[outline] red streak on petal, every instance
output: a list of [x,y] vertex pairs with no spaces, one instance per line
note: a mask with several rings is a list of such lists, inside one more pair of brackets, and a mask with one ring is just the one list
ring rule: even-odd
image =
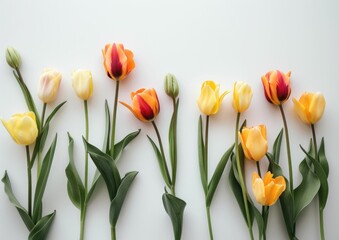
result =
[[289,95],[290,95],[289,86],[285,81],[284,77],[280,71],[277,71],[277,76],[278,80],[277,87],[277,96],[280,101],[284,101],[284,100],[288,99]]
[[152,109],[140,95],[135,96],[137,97],[139,103],[140,111],[140,112],[145,119],[146,120],[148,121],[153,119],[154,118],[154,114]]
[[111,64],[110,68],[112,76],[112,77],[119,78],[122,74],[122,65],[120,61],[119,56],[117,49],[117,46],[114,44],[112,48],[111,57]]

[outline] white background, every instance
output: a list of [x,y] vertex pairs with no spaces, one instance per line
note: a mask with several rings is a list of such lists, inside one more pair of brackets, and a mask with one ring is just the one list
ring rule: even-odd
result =
[[[115,83],[108,79],[103,68],[101,50],[106,43],[121,42],[135,53],[136,68],[122,84],[119,99],[130,102],[129,93],[141,87],[153,87],[157,90],[161,104],[161,112],[156,120],[167,148],[167,131],[172,107],[170,99],[163,92],[163,77],[169,71],[177,76],[180,85],[179,134],[179,158],[177,184],[177,195],[187,202],[182,240],[208,240],[208,231],[204,205],[204,198],[199,175],[197,149],[197,122],[200,114],[196,102],[203,80],[212,79],[221,84],[221,90],[232,89],[234,81],[245,80],[252,86],[254,93],[251,106],[241,119],[247,119],[248,125],[267,124],[269,149],[282,126],[282,121],[277,107],[271,105],[265,100],[260,77],[271,69],[291,70],[292,97],[299,97],[303,91],[320,91],[324,93],[327,103],[324,116],[316,126],[318,137],[325,136],[330,170],[329,182],[330,192],[325,214],[325,227],[327,239],[338,239],[339,235],[337,220],[339,196],[336,185],[339,166],[337,156],[339,111],[337,101],[339,85],[337,67],[339,63],[339,2],[335,0],[321,1],[300,0],[212,1],[196,0],[178,1],[134,0],[62,1],[2,0],[0,4],[0,82],[0,117],[7,119],[13,114],[27,110],[22,94],[5,60],[5,48],[12,45],[20,52],[23,62],[21,70],[27,84],[40,110],[42,105],[37,96],[37,82],[44,67],[52,67],[62,72],[63,77],[57,101],[49,106],[48,111],[61,101],[68,100],[53,122],[48,142],[50,144],[53,132],[58,132],[58,145],[44,199],[44,214],[57,210],[57,214],[48,239],[75,240],[79,235],[79,211],[72,204],[67,196],[65,169],[68,163],[67,146],[67,130],[75,137],[76,160],[79,170],[83,176],[83,148],[81,137],[84,132],[83,103],[72,90],[70,75],[74,69],[87,68],[92,70],[94,81],[94,94],[89,102],[90,122],[90,142],[101,148],[104,131],[104,100],[108,99],[112,107]],[[123,240],[162,240],[173,239],[171,223],[163,208],[161,198],[164,186],[154,153],[146,138],[147,134],[156,139],[151,124],[140,123],[128,110],[120,105],[118,109],[117,128],[117,140],[139,128],[143,129],[140,136],[130,145],[119,163],[119,168],[122,174],[132,170],[140,171],[129,193],[117,225],[117,238]],[[248,239],[247,228],[227,180],[229,164],[217,190],[211,208],[215,239]],[[17,197],[25,206],[27,192],[25,150],[13,142],[4,127],[0,127],[0,174],[7,170]],[[219,114],[211,118],[209,163],[210,175],[224,151],[232,144],[234,136],[235,114],[231,104],[232,95],[228,94],[224,100]],[[109,203],[106,188],[101,181],[89,205],[86,227],[86,239],[110,239],[108,216]],[[299,144],[307,146],[311,135],[310,128],[299,120],[293,111],[291,98],[284,106],[290,129],[295,185],[301,181],[298,166],[303,157]],[[16,210],[10,203],[5,193],[0,190],[0,225],[1,239],[12,240],[25,239],[28,233]],[[319,239],[317,200],[301,214],[297,224],[298,239]],[[268,239],[288,239],[279,204],[271,208],[267,233]],[[285,142],[282,143],[281,164],[288,176]],[[255,168],[253,163],[247,162],[247,181]],[[90,161],[90,177],[96,168]]]

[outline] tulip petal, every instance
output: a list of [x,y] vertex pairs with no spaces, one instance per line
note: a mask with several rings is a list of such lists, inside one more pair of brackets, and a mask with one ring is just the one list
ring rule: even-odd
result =
[[294,104],[294,109],[297,114],[302,121],[308,124],[310,123],[308,118],[307,113],[308,111],[307,110],[301,102],[294,98],[292,99]]
[[313,124],[320,120],[320,119],[322,116],[325,108],[326,102],[324,96],[320,93],[315,93],[313,96],[313,97],[309,106],[310,118],[310,122]]
[[248,137],[246,143],[246,147],[250,152],[251,157],[252,155],[252,159],[258,161],[266,154],[267,150],[267,140],[264,138],[263,137],[259,128],[256,127],[249,131]]
[[265,205],[265,198],[266,200],[265,193],[265,189],[264,184],[262,180],[258,175],[257,173],[253,173],[252,178],[252,190],[255,197],[256,201],[262,205]]
[[215,95],[213,90],[210,86],[206,86],[202,88],[200,97],[199,97],[197,101],[201,112],[202,112],[206,115],[211,115],[215,113],[215,106],[218,105],[218,100]]

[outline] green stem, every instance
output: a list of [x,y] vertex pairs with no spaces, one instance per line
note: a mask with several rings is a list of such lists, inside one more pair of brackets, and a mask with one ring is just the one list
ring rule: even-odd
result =
[[173,137],[174,145],[173,162],[171,168],[172,166],[172,183],[174,194],[175,195],[176,174],[177,170],[177,113],[176,108],[177,108],[176,104],[176,100],[173,96],[172,100],[173,106],[173,130]]
[[81,210],[80,225],[80,240],[84,240],[84,234],[85,224],[87,209],[87,204],[85,200],[85,203],[82,209]]
[[[37,158],[38,162],[37,160],[37,176],[41,175],[40,174],[41,168],[41,166],[42,150],[44,150],[40,148],[40,145],[39,148]],[[43,105],[41,125],[41,129],[43,129],[44,126],[44,122],[46,110],[47,105],[45,102]]]
[[262,206],[262,215],[264,224],[263,229],[263,240],[266,240],[266,232],[268,220],[268,215],[269,207],[267,206]]
[[205,135],[205,149],[204,153],[205,167],[205,171],[206,171],[205,173],[207,181],[208,181],[208,141],[209,125],[209,115],[207,115],[206,118]]
[[26,152],[27,162],[27,166],[28,184],[28,213],[31,218],[32,216],[32,181],[31,168],[30,159],[29,146],[26,146]]
[[256,161],[256,165],[258,173],[258,175],[261,177],[259,178],[263,177],[261,175],[260,165],[259,161]]
[[112,120],[112,124],[111,147],[111,156],[114,161],[114,151],[115,137],[116,119],[117,111],[117,107],[119,91],[119,85],[120,81],[118,80],[117,79],[116,84],[115,95],[113,111]]
[[325,240],[325,236],[324,225],[323,210],[324,209],[319,208],[320,225],[321,239],[321,240]]
[[46,111],[47,103],[45,103],[43,105],[42,116],[41,125],[43,129],[45,116]]
[[318,156],[317,140],[316,137],[315,128],[314,124],[311,124],[312,133],[313,137],[313,141],[315,153],[315,158],[318,162],[319,161]]
[[239,154],[239,146],[238,141],[239,143],[238,137],[239,125],[240,117],[240,113],[237,113],[236,127],[235,132],[235,136],[236,156],[236,160],[238,173],[240,186],[241,186],[245,209],[246,214],[247,224],[251,240],[254,240],[253,232],[252,229],[250,216],[246,191],[247,193],[245,182],[244,184],[244,179],[241,166]]
[[210,240],[211,240],[215,239],[213,237],[213,232],[211,220],[210,211],[210,207],[208,206],[206,206],[206,210],[208,221],[209,232]]
[[283,107],[280,103],[279,107],[283,120],[285,132],[286,138],[285,136],[286,142],[287,152],[288,162],[289,172],[289,176],[290,190],[293,198],[294,196],[293,179],[293,175],[292,164],[291,155],[290,146],[289,135],[287,123],[283,108]]
[[[88,141],[89,135],[89,124],[88,111],[88,107],[87,100],[84,100],[84,104],[85,120],[85,137],[86,141]],[[85,151],[85,193],[87,196],[88,188],[88,154],[86,149]]]
[[116,240],[116,235],[115,226],[111,225],[111,240]]

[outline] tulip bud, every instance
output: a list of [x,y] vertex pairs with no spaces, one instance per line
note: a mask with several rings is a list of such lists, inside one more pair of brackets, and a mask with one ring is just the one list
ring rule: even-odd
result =
[[3,124],[15,142],[18,144],[27,146],[35,142],[38,134],[38,130],[36,122],[35,114],[32,112],[27,112],[21,114],[19,113],[12,116],[9,121],[7,121],[3,119],[1,120]]
[[155,117],[159,114],[160,110],[160,106],[157,95],[155,89],[145,89],[143,88],[131,93],[132,105],[129,105],[124,102],[120,101],[120,103],[124,105],[126,107],[140,120],[144,122],[148,122],[153,121]]
[[62,77],[61,73],[52,69],[45,69],[42,74],[40,78],[38,89],[38,95],[42,102],[47,103],[54,101],[57,96],[58,90],[59,90],[60,82]]
[[12,47],[8,47],[6,50],[6,60],[9,66],[15,69],[19,68],[21,64],[21,58],[18,52]]
[[256,161],[260,161],[265,155],[267,153],[268,147],[266,135],[266,126],[264,125],[260,125],[258,126],[252,127],[250,128],[244,127],[239,135],[244,153],[247,159]]
[[168,73],[165,77],[165,91],[168,96],[175,98],[178,96],[179,92],[179,86],[176,77],[172,74]]
[[312,93],[307,92],[303,93],[299,100],[293,98],[294,105],[294,109],[297,114],[302,121],[308,124],[313,124],[319,121],[321,118],[323,114],[325,108],[326,102],[324,97],[322,93],[318,92],[316,93]]
[[83,100],[87,100],[92,96],[93,88],[92,75],[91,71],[87,70],[77,70],[72,73],[72,86],[78,97],[82,99]]
[[241,113],[247,110],[251,102],[251,101],[253,94],[251,87],[245,82],[239,81],[241,82],[236,82],[234,83],[233,96],[233,108],[239,113]]
[[252,178],[252,190],[257,202],[264,206],[272,206],[279,198],[281,194],[285,191],[286,187],[286,182],[283,176],[279,176],[275,178],[273,178],[273,174],[269,171],[265,174],[264,179],[261,179],[259,175],[257,173],[253,173]]

